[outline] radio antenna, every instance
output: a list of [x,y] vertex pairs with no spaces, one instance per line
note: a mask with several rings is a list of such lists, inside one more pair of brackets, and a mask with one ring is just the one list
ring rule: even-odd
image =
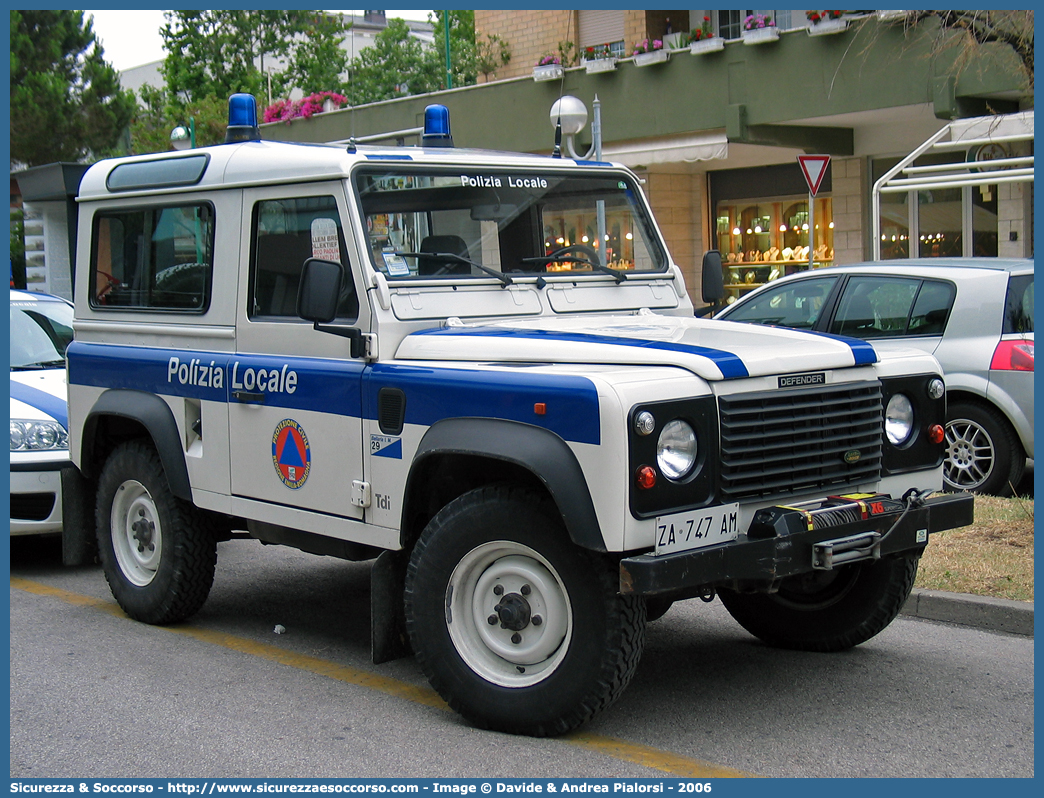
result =
[[[564,95],[564,89],[565,73],[566,63],[562,64],[563,69],[560,81],[560,91],[558,103],[558,117],[556,121],[554,147],[551,158],[562,158],[561,147],[562,136],[561,117],[562,99]],[[566,44],[571,44],[569,37],[571,33],[573,17],[576,11],[570,10],[568,13]],[[564,62],[567,57],[566,52],[560,50]]]
[[349,28],[350,46],[350,62],[348,81],[350,110],[350,135],[347,146],[347,151],[354,154],[357,150],[355,134],[355,108],[356,106],[354,94],[354,74],[355,70],[354,63],[355,58],[354,43],[354,32],[355,18],[353,13],[350,18]]

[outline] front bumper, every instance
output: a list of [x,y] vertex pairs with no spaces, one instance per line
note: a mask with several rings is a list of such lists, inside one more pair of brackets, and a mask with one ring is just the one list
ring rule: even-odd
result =
[[68,458],[50,462],[12,462],[10,468],[10,536],[58,533],[63,529],[63,473],[75,468]]
[[734,541],[700,549],[659,556],[650,553],[624,558],[620,563],[620,592],[626,594],[670,596],[684,598],[707,593],[716,586],[748,582],[769,582],[829,567],[841,564],[925,548],[929,534],[973,523],[973,496],[966,493],[936,495],[904,512],[900,502],[889,500],[882,511],[859,520],[837,523],[838,513],[829,525],[812,529],[812,521],[793,523],[810,515],[790,508],[769,508],[781,519],[773,527],[755,522]]

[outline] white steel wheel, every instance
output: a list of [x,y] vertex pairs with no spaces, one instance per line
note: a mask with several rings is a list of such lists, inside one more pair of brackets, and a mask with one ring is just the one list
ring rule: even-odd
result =
[[561,579],[547,560],[528,546],[513,541],[492,541],[477,547],[463,557],[451,575],[447,589],[447,626],[453,645],[468,667],[491,683],[506,687],[526,687],[545,679],[560,664],[566,653],[573,625],[568,593]]
[[120,568],[127,580],[136,586],[143,587],[150,584],[158,571],[162,555],[162,530],[157,507],[151,495],[142,483],[132,479],[121,483],[113,498],[110,520],[110,525],[114,553]]
[[213,581],[216,559],[216,533],[213,518],[173,495],[156,449],[148,441],[132,440],[120,444],[110,453],[99,476],[95,514],[99,555],[105,577],[119,605],[131,618],[148,623],[162,624],[182,621],[197,611],[205,601]]
[[645,603],[640,597],[619,595],[619,568],[614,558],[579,548],[570,539],[557,507],[548,495],[515,485],[492,485],[471,490],[450,502],[432,518],[412,548],[404,586],[404,611],[411,647],[428,680],[449,706],[483,729],[540,736],[566,733],[615,701],[635,672],[644,645]]

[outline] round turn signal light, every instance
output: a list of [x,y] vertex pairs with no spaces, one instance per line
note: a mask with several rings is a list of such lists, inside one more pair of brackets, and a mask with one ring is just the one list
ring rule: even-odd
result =
[[637,485],[640,489],[647,490],[652,488],[656,485],[657,475],[655,469],[647,465],[643,465],[638,468],[636,472],[636,481]]

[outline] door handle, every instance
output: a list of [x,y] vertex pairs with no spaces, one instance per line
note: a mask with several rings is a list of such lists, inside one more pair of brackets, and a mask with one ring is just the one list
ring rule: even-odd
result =
[[265,398],[265,393],[254,393],[236,390],[232,394],[238,401],[248,403],[263,403]]

